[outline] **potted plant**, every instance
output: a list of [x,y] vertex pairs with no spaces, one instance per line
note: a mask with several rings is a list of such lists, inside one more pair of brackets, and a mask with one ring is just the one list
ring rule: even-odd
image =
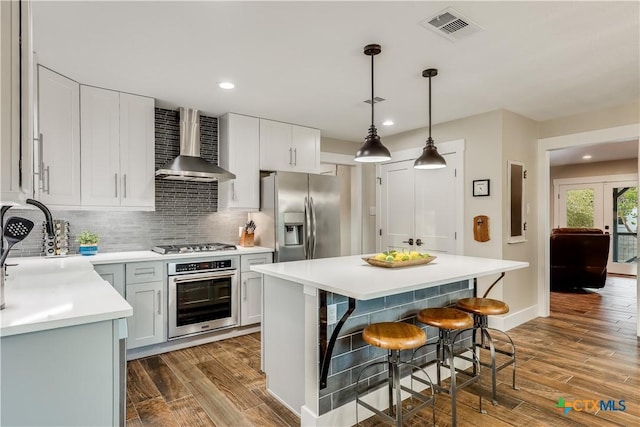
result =
[[99,236],[92,232],[88,231],[84,231],[78,235],[75,241],[80,244],[79,249],[79,253],[82,255],[94,255],[98,252],[98,248],[97,244],[99,240]]

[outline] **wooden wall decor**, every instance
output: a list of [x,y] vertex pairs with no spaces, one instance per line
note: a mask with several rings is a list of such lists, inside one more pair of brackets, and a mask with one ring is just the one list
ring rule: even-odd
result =
[[485,215],[479,215],[474,217],[473,222],[474,220],[473,228],[474,240],[481,242],[485,242],[490,240],[489,223],[489,217]]

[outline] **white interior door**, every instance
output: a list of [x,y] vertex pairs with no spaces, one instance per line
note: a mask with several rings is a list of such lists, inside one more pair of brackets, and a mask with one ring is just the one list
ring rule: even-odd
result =
[[381,182],[379,182],[381,192],[380,203],[380,219],[381,251],[394,250],[409,250],[413,248],[409,243],[409,239],[414,237],[414,171],[413,166],[414,160],[400,161],[381,165]]
[[607,270],[612,273],[633,275],[637,275],[637,242],[638,204],[637,181],[622,181],[604,183],[604,218],[605,228],[611,235],[611,243]]
[[[423,170],[414,170],[415,216],[415,232],[416,244],[423,243],[417,247],[420,250],[429,252],[434,251],[450,253],[456,253],[455,236],[457,220],[457,202],[460,198],[455,191],[456,168],[449,166],[441,169]],[[456,153],[442,154],[448,165],[455,165],[453,159]]]
[[568,184],[558,185],[556,195],[558,203],[556,204],[555,227],[567,227],[572,228],[583,227],[604,229],[603,202],[603,183],[584,183],[582,184]]
[[434,170],[418,170],[413,168],[414,159],[384,164],[380,166],[381,179],[380,186],[380,250],[418,250],[422,252],[434,251],[452,253],[457,253],[456,244],[456,229],[458,222],[458,204],[461,197],[455,184],[457,153],[444,154],[448,167]]

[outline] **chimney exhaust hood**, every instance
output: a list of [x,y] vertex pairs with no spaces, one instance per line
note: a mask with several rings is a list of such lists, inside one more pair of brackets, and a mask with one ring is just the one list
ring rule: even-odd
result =
[[180,107],[180,155],[156,171],[156,176],[163,179],[202,182],[225,181],[235,179],[235,175],[200,157],[200,115],[198,110]]

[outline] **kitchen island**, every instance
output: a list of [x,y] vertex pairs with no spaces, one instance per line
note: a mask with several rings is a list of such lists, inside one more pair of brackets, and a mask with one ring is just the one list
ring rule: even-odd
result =
[[125,318],[132,315],[132,308],[108,282],[102,280],[86,257],[68,257],[64,258],[10,259],[6,284],[6,308],[0,312],[0,364],[1,374],[0,425],[94,425],[123,425],[125,404],[125,340],[127,333]]
[[263,369],[267,375],[267,387],[270,393],[299,415],[303,426],[331,425],[335,426],[355,424],[354,383],[362,365],[385,356],[385,351],[367,345],[362,341],[361,331],[367,324],[383,321],[412,320],[418,310],[428,307],[444,306],[460,298],[473,296],[475,292],[475,279],[527,267],[529,263],[525,262],[439,254],[430,264],[401,268],[383,268],[371,266],[358,256],[319,259],[255,266],[251,269],[263,274],[264,287],[262,335]]

